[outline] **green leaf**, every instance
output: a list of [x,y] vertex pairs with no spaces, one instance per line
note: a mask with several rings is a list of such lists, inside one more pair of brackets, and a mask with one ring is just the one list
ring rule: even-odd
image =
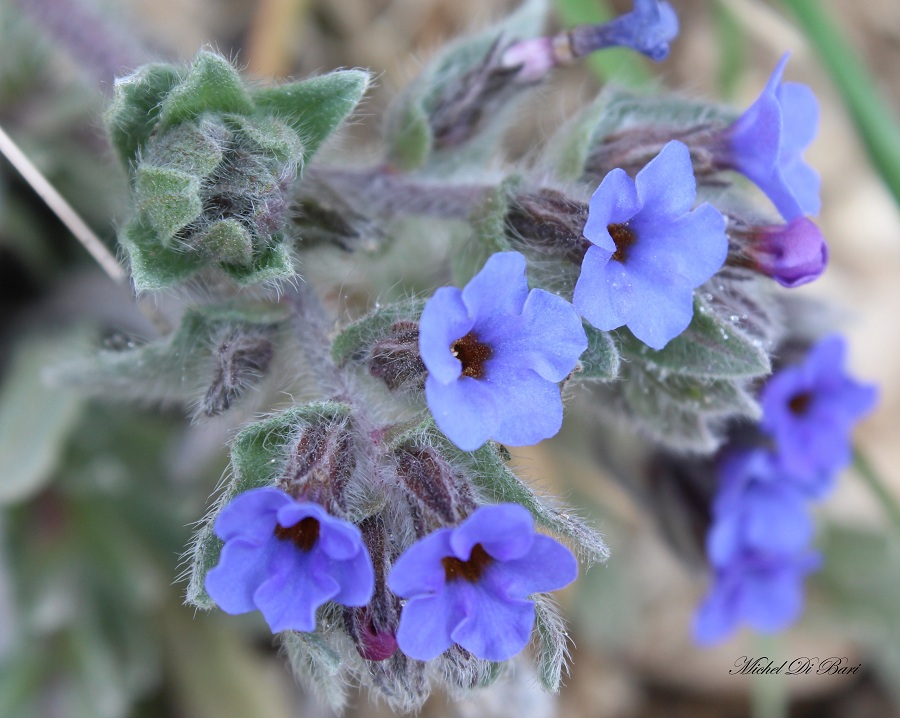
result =
[[245,90],[240,76],[233,66],[223,56],[201,49],[183,80],[171,89],[162,102],[159,114],[160,130],[163,131],[182,122],[200,117],[205,112],[212,112],[242,114],[250,114],[254,112],[253,104]]
[[258,117],[252,118],[239,115],[235,115],[228,118],[241,139],[252,147],[257,153],[270,155],[277,161],[282,163],[303,161],[304,153],[304,146],[297,132],[279,119],[272,117]]
[[693,319],[688,328],[659,351],[650,348],[638,340],[628,330],[618,330],[617,336],[622,354],[639,362],[651,370],[688,375],[705,380],[760,377],[771,373],[770,359],[759,340],[752,339],[732,323],[719,316],[703,298],[695,295]]
[[132,220],[119,234],[119,242],[128,254],[133,283],[137,292],[153,291],[167,288],[185,279],[202,267],[203,263],[199,256],[163,246],[160,242],[156,233],[149,227],[137,220]]
[[198,248],[204,255],[225,263],[243,267],[251,263],[253,251],[253,242],[249,231],[240,221],[233,219],[226,219],[214,222],[199,236],[194,240]]
[[69,332],[56,337],[28,336],[21,340],[4,375],[0,391],[0,505],[24,501],[39,492],[50,480],[59,463],[65,441],[78,420],[83,400],[76,392],[57,386],[48,386],[43,374],[52,363],[83,348],[86,343],[83,332]]
[[346,326],[333,341],[331,351],[332,357],[336,364],[342,365],[349,361],[359,361],[363,359],[371,346],[377,341],[387,335],[391,327],[398,321],[418,322],[426,300],[412,299],[404,302],[399,302],[375,309],[372,313]]
[[167,247],[171,246],[171,241],[176,233],[201,216],[203,209],[200,193],[200,182],[197,177],[175,169],[144,165],[137,168],[135,179],[135,198],[137,209],[144,222],[156,232],[158,242]]
[[191,122],[183,123],[155,137],[149,142],[141,159],[141,166],[153,165],[157,167],[169,169],[193,176],[200,180],[204,179],[214,172],[223,159],[225,149],[231,140],[231,133],[223,124],[205,116],[199,123]]
[[281,121],[285,122],[302,138],[305,158],[308,162],[323,142],[336,130],[362,99],[370,80],[370,74],[360,69],[334,72],[295,83],[257,90],[252,94],[257,107],[276,115]]
[[104,117],[111,142],[124,166],[128,168],[135,164],[140,153],[146,144],[158,122],[161,102],[168,93],[182,78],[176,67],[165,64],[149,64],[139,68],[132,74],[116,80],[112,102]]
[[204,584],[206,573],[218,564],[223,543],[213,533],[213,525],[218,512],[237,495],[254,488],[275,485],[283,472],[287,456],[286,447],[305,426],[322,421],[347,417],[351,410],[348,405],[337,402],[322,402],[296,406],[248,426],[237,435],[231,445],[231,463],[233,478],[225,488],[193,539],[190,580],[186,595],[187,602],[200,608],[211,609],[216,605],[207,594]]
[[576,377],[582,379],[592,379],[604,381],[611,381],[617,378],[620,368],[620,357],[617,347],[610,334],[596,329],[588,324],[583,324],[588,340],[588,347],[580,358],[580,367],[577,371]]
[[281,240],[276,240],[276,244],[267,248],[263,253],[253,258],[246,266],[234,264],[223,264],[222,268],[239,286],[251,286],[264,283],[290,279],[295,273],[293,262],[289,248]]

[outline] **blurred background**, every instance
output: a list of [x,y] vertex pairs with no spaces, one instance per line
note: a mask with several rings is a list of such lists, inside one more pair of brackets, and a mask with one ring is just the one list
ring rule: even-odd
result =
[[[583,509],[604,531],[613,553],[608,565],[594,568],[561,595],[574,643],[571,672],[559,697],[541,694],[527,660],[520,661],[510,680],[458,704],[436,694],[425,707],[425,716],[581,716],[599,718],[790,716],[881,718],[900,715],[900,525],[889,507],[900,502],[900,336],[897,309],[900,305],[900,79],[900,17],[896,0],[831,1],[672,0],[682,27],[668,60],[657,66],[624,51],[611,51],[559,72],[523,113],[508,146],[513,157],[547,135],[609,80],[636,86],[654,84],[690,96],[747,106],[757,95],[781,54],[793,52],[786,78],[810,84],[822,104],[822,127],[806,159],[823,175],[822,228],[831,248],[831,265],[822,279],[798,292],[829,303],[850,343],[852,373],[881,387],[880,407],[855,433],[866,466],[847,471],[836,494],[818,509],[817,547],[825,553],[826,567],[808,581],[807,610],[797,627],[766,640],[748,631],[713,649],[697,649],[690,640],[691,616],[706,587],[705,576],[673,550],[650,510],[592,463],[590,431],[569,427],[556,439],[513,453],[521,474]],[[197,613],[183,606],[180,556],[228,462],[224,445],[240,418],[191,426],[182,407],[144,407],[88,400],[64,386],[47,386],[45,369],[99,342],[112,349],[153,337],[155,330],[125,289],[108,278],[5,159],[0,159],[0,718],[26,716],[105,718],[273,718],[328,715],[295,684],[260,617]],[[377,157],[378,126],[386,104],[444,41],[500,17],[518,4],[510,0],[0,0],[0,124],[110,248],[127,206],[127,180],[105,143],[101,114],[118,68],[90,33],[116,38],[125,57],[188,61],[203,44],[216,48],[263,82],[348,67],[371,68],[378,80],[352,123],[328,149],[331,157]],[[840,656],[859,671],[845,676],[729,676],[741,655],[775,658]],[[554,0],[550,30],[630,10],[630,1]],[[391,715],[353,687],[350,716]]]

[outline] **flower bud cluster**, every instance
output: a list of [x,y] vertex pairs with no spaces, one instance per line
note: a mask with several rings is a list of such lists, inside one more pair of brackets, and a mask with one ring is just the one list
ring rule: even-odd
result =
[[821,560],[807,548],[814,531],[806,502],[825,498],[832,491],[837,473],[850,462],[850,432],[855,423],[872,409],[876,400],[876,388],[856,382],[844,372],[846,345],[841,337],[833,334],[815,345],[801,364],[785,368],[772,377],[762,392],[763,417],[759,426],[770,441],[770,447],[730,451],[720,465],[720,489],[713,505],[713,522],[707,538],[707,552],[715,573],[711,590],[696,616],[694,634],[700,644],[724,640],[742,620],[764,633],[780,631],[796,620],[802,610],[802,582],[805,575],[817,568]]

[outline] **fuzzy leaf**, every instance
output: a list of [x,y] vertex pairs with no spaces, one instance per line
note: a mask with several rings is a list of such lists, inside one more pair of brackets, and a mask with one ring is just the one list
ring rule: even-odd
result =
[[333,711],[338,713],[346,706],[346,687],[340,676],[343,667],[341,657],[328,643],[323,637],[316,633],[284,632],[282,636],[282,645],[295,676],[303,685],[312,691]]
[[253,104],[245,91],[240,76],[233,66],[222,56],[206,50],[201,50],[197,55],[191,67],[182,81],[172,88],[163,100],[159,113],[160,130],[165,130],[184,121],[196,118],[206,112],[245,114],[253,113],[254,109]]
[[83,399],[69,389],[49,386],[42,375],[48,366],[62,356],[81,350],[85,336],[80,333],[51,337],[32,336],[24,338],[16,349],[11,362],[5,370],[0,387],[0,505],[23,501],[40,491],[51,478],[60,458],[64,443],[79,415]]
[[175,234],[202,214],[203,208],[200,196],[200,183],[197,177],[175,169],[143,165],[138,168],[135,178],[136,195],[135,202],[142,218],[155,231],[159,242],[168,247]]
[[299,82],[255,91],[252,96],[258,107],[275,115],[282,121],[287,123],[302,139],[305,159],[309,160],[322,144],[341,124],[361,100],[368,86],[370,75],[361,69],[334,72]]
[[247,265],[252,261],[253,244],[249,230],[240,222],[234,219],[227,219],[214,222],[195,240],[199,249],[206,255],[228,264],[243,267]]
[[580,369],[576,375],[580,379],[594,379],[604,381],[611,381],[617,378],[620,368],[620,358],[618,350],[610,334],[596,329],[588,324],[583,324],[588,340],[588,347],[580,358]]
[[223,264],[222,268],[239,286],[250,286],[268,282],[291,279],[295,273],[290,251],[283,243],[279,242],[274,246],[268,248],[259,256],[252,259],[247,265],[231,264]]
[[213,533],[213,524],[220,510],[237,495],[254,488],[275,485],[283,472],[287,457],[286,447],[303,426],[327,419],[347,417],[351,407],[337,402],[322,402],[293,407],[244,428],[231,443],[231,464],[233,476],[204,520],[192,543],[191,571],[186,597],[188,603],[203,609],[212,609],[215,605],[207,593],[204,584],[206,573],[218,564],[223,542]]
[[426,301],[418,299],[412,299],[407,301],[388,305],[378,308],[368,315],[346,326],[333,341],[331,351],[332,357],[336,364],[342,365],[349,361],[360,361],[366,356],[370,347],[380,339],[386,336],[393,324],[399,321],[418,322]]
[[128,254],[133,283],[137,292],[153,291],[166,288],[186,278],[201,268],[202,262],[199,257],[185,252],[163,246],[152,229],[135,219],[127,225],[119,234],[119,241]]
[[563,620],[552,600],[545,595],[535,595],[535,644],[537,656],[539,679],[544,690],[551,693],[559,693],[563,672],[567,670],[567,660],[569,656],[568,637]]
[[163,98],[182,79],[179,71],[170,65],[162,64],[148,64],[139,68],[132,74],[116,80],[113,99],[105,118],[111,142],[124,166],[129,169],[136,161],[139,154],[147,142],[159,120],[160,106]]
[[229,121],[235,128],[239,136],[256,150],[264,154],[269,154],[279,162],[296,162],[302,160],[304,153],[304,145],[296,131],[280,120],[273,117],[263,117],[251,118],[239,115],[229,116]]
[[617,336],[622,354],[644,365],[650,369],[687,375],[706,380],[740,378],[752,378],[768,375],[771,371],[771,362],[760,341],[752,339],[733,324],[718,315],[704,299],[695,296],[693,320],[687,329],[659,351],[651,349],[638,340],[627,330],[618,330]]
[[184,123],[154,138],[147,146],[142,156],[141,166],[153,165],[181,172],[201,180],[212,174],[222,161],[225,149],[231,139],[229,130],[221,122],[205,117],[198,123],[190,122]]

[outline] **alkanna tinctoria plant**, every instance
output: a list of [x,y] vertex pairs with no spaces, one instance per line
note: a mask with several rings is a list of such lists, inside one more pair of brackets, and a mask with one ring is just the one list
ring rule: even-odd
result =
[[[635,0],[633,11],[610,21],[544,37],[545,4],[529,0],[510,18],[439,52],[393,100],[382,122],[382,156],[365,166],[323,164],[315,154],[363,100],[371,75],[350,69],[271,87],[246,82],[228,59],[204,48],[188,67],[149,63],[118,79],[105,119],[109,140],[127,173],[132,203],[117,235],[136,292],[179,304],[179,325],[162,339],[65,364],[56,375],[100,394],[185,404],[196,421],[235,416],[226,477],[185,554],[187,604],[236,614],[259,611],[281,643],[297,677],[336,709],[344,705],[346,684],[362,683],[399,711],[417,710],[436,686],[456,696],[490,685],[529,644],[545,690],[558,691],[569,649],[565,625],[550,593],[575,582],[580,566],[605,561],[610,550],[595,528],[515,474],[507,448],[535,444],[560,432],[566,402],[586,400],[643,448],[646,470],[695,485],[704,502],[711,589],[695,620],[695,637],[701,644],[722,639],[743,621],[763,631],[781,630],[802,610],[802,578],[817,565],[805,502],[822,499],[849,458],[849,432],[874,405],[875,390],[846,376],[842,338],[820,335],[787,290],[818,278],[827,263],[827,246],[811,217],[819,213],[819,178],[802,156],[816,134],[818,103],[808,87],[787,81],[784,55],[757,100],[743,111],[681,97],[633,93],[610,85],[525,158],[505,156],[503,142],[526,98],[554,78],[554,68],[606,47],[623,46],[662,62],[678,32],[677,14],[667,1]],[[369,256],[388,257],[398,237],[412,235],[426,269],[398,256],[401,289],[382,302],[386,278],[367,271]],[[376,300],[352,320],[335,310],[349,276]],[[614,453],[613,438],[598,437],[596,454]]]

